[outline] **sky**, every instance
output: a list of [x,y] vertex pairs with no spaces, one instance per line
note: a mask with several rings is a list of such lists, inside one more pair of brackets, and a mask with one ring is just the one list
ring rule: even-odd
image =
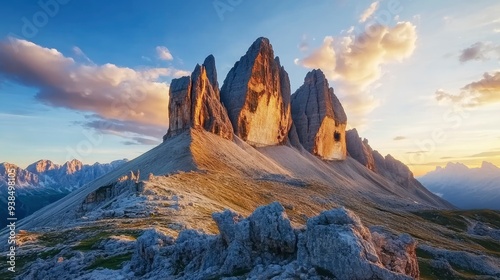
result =
[[11,162],[23,167],[39,159],[49,159],[59,164],[76,157],[85,163],[106,162],[123,158],[132,159],[159,144],[168,127],[168,91],[171,80],[188,74],[210,54],[215,55],[220,86],[233,65],[243,55],[254,40],[262,36],[269,38],[277,55],[289,74],[293,93],[301,85],[307,72],[316,68],[322,69],[346,110],[349,128],[356,128],[361,136],[368,139],[371,146],[383,154],[390,154],[404,162],[418,176],[452,161],[476,167],[486,160],[500,166],[500,4],[497,0],[463,1],[425,1],[403,0],[357,1],[335,0],[299,1],[232,0],[184,1],[136,1],[56,0],[2,2],[0,16],[0,162]]

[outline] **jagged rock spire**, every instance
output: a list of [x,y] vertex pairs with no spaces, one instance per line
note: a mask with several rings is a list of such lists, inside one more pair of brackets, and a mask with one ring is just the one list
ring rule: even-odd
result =
[[169,128],[168,133],[164,136],[164,140],[179,134],[191,128],[201,128],[218,135],[226,139],[232,139],[233,134],[233,130],[225,109],[220,101],[220,96],[217,79],[217,75],[214,56],[210,55],[205,60],[203,65],[197,65],[194,70],[191,76],[184,77],[172,80],[170,87],[169,122]]
[[314,154],[326,160],[343,160],[346,156],[345,130],[347,119],[344,109],[335,95],[333,89],[329,87],[328,81],[320,69],[309,72],[305,78],[304,83],[292,96],[292,117],[300,141],[304,148]]
[[227,109],[235,134],[246,142],[256,146],[262,146],[282,144],[287,140],[288,132],[291,126],[290,99],[290,83],[287,73],[281,65],[279,59],[274,57],[274,51],[268,39],[260,37],[256,40],[247,51],[228,73],[221,90],[221,99]]

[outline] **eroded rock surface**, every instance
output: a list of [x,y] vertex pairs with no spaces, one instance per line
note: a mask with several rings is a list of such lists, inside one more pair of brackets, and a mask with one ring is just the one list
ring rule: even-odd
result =
[[326,160],[341,160],[345,159],[347,152],[345,130],[347,122],[347,118],[343,108],[333,91],[329,86],[327,79],[321,70],[313,70],[307,74],[303,85],[293,94],[291,104],[293,121],[300,141],[306,150]]
[[234,66],[227,75],[221,90],[221,99],[227,109],[235,134],[245,141],[255,146],[279,145],[285,142],[291,125],[290,100],[290,84],[287,72],[281,65],[279,59],[274,57],[272,46],[267,38],[259,38],[252,45],[247,52]]
[[346,132],[346,143],[348,152],[350,156],[360,163],[365,166],[376,173],[375,162],[373,155],[373,151],[369,144],[367,139],[361,140],[358,133],[356,129],[351,129]]
[[[173,279],[237,279],[410,279],[420,276],[416,265],[415,242],[408,234],[397,237],[384,231],[375,231],[374,235],[365,227],[354,213],[343,208],[339,208],[324,212],[308,220],[306,229],[292,229],[283,207],[276,202],[269,205],[260,207],[247,219],[229,210],[219,213],[214,213],[213,217],[220,231],[220,235],[209,235],[191,230],[182,231],[175,242],[171,244],[157,232],[147,232],[139,239],[131,268],[135,270],[136,275],[146,279],[160,278]],[[146,244],[151,244],[153,249],[148,249]]]
[[191,128],[201,128],[218,135],[226,139],[232,139],[233,131],[227,112],[220,100],[220,94],[217,81],[217,76],[214,57],[209,55],[201,66],[197,65],[191,76],[172,80],[170,87],[169,122],[169,129],[167,135],[165,135],[164,140],[181,133]]

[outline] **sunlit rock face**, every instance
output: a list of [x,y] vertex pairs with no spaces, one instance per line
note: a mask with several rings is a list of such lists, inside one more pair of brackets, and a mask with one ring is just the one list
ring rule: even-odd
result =
[[253,146],[262,146],[283,144],[287,139],[288,132],[291,126],[290,97],[290,82],[287,73],[281,65],[279,59],[274,57],[272,46],[267,38],[259,38],[252,45],[247,52],[234,66],[227,75],[221,90],[221,99],[227,110],[236,135]]
[[344,160],[347,154],[345,132],[347,122],[347,118],[344,109],[335,95],[333,89],[329,87],[328,81],[321,70],[313,70],[307,74],[303,85],[293,94],[291,104],[293,121],[300,141],[305,149],[325,160]]
[[214,57],[209,55],[201,66],[197,65],[191,76],[174,79],[170,86],[169,123],[169,130],[164,140],[181,133],[190,128],[201,128],[227,139],[231,140],[233,136],[233,130],[226,110],[223,106],[220,100],[220,94],[217,81],[217,76]]

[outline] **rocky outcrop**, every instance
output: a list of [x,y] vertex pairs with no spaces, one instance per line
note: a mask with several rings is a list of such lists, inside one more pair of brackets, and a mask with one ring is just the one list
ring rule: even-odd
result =
[[217,81],[217,76],[214,57],[209,55],[201,66],[197,64],[191,76],[172,80],[170,87],[169,120],[169,129],[167,133],[164,137],[164,140],[179,134],[191,128],[201,128],[227,139],[231,140],[233,135],[233,129],[228,117],[227,112],[220,101],[220,94]]
[[347,122],[347,118],[343,108],[333,91],[329,86],[327,79],[321,70],[313,70],[307,74],[303,85],[293,94],[291,104],[293,121],[300,141],[306,150],[326,160],[341,160],[345,159],[347,151],[345,130]]
[[[394,246],[392,252],[376,246],[383,245],[391,241],[386,241],[382,235],[377,235],[377,240],[384,239],[375,244],[369,230],[363,226],[359,218],[352,212],[343,208],[338,208],[322,213],[318,216],[308,220],[306,230],[301,237],[299,244],[298,258],[304,261],[307,265],[311,265],[325,274],[337,279],[412,279],[408,276],[418,278],[419,274],[418,265],[413,267],[415,271],[409,274],[388,262],[384,268],[381,257],[393,259],[398,262],[416,264],[415,246],[404,246],[398,247]],[[411,254],[404,254],[408,250]],[[417,243],[410,238],[413,244]]]
[[[200,279],[218,279],[235,276],[241,279],[410,279],[419,277],[418,265],[416,267],[415,241],[407,235],[397,236],[378,230],[372,234],[354,213],[343,208],[339,208],[324,212],[308,221],[307,228],[300,230],[292,228],[283,208],[278,202],[260,207],[249,217],[245,218],[229,210],[219,213],[214,213],[213,217],[219,229],[220,235],[208,235],[192,230],[181,231],[175,243],[169,244],[167,238],[156,232],[148,232],[138,239],[137,249],[132,259],[132,271],[146,279],[175,279],[179,278]],[[152,248],[147,248],[150,243]]]
[[227,75],[221,90],[221,99],[227,109],[235,134],[245,141],[255,146],[279,145],[285,142],[291,125],[290,104],[290,83],[287,73],[281,65],[279,59],[274,57],[273,49],[267,38],[259,38],[252,45],[247,52],[234,66]]
[[372,148],[368,145],[368,140],[366,139],[361,140],[358,133],[356,129],[352,129],[346,132],[346,146],[350,156],[360,163],[365,166],[376,173],[375,162]]
[[367,139],[362,139],[360,138],[356,129],[353,129],[346,132],[347,140],[347,150],[350,156],[360,163],[376,173],[377,173],[403,187],[408,187],[412,185],[417,186],[422,186],[414,177],[410,169],[403,163],[390,155],[383,157],[378,151],[374,151],[369,144]]
[[500,268],[498,260],[492,257],[483,255],[477,255],[472,253],[461,251],[455,251],[437,248],[427,245],[422,245],[418,248],[427,255],[432,257],[434,260],[430,262],[431,267],[446,271],[449,276],[459,278],[457,277],[463,276],[457,272],[456,269],[468,271],[476,275],[483,275],[473,279],[500,279]]
[[155,260],[159,260],[159,252],[160,248],[174,243],[172,238],[155,229],[151,229],[146,231],[137,239],[136,246],[134,254],[135,257],[131,260],[130,266],[133,270],[141,274],[151,270],[155,264]]
[[409,234],[396,235],[381,227],[376,226],[370,228],[372,239],[381,262],[385,267],[392,271],[418,278],[419,274],[419,267],[416,252],[417,243]]

